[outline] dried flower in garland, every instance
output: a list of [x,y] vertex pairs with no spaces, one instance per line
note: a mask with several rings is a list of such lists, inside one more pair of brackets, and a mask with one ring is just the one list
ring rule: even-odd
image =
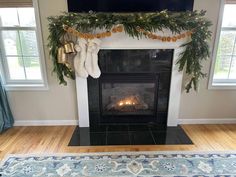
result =
[[[56,72],[61,84],[66,84],[64,76],[75,80],[75,72],[66,64],[57,61],[58,50],[65,45],[63,38],[67,33],[76,38],[81,38],[88,39],[110,37],[114,33],[126,31],[124,32],[130,36],[138,39],[144,37],[154,40],[158,40],[164,42],[175,42],[178,40],[190,35],[192,40],[181,46],[185,47],[185,51],[179,57],[177,64],[179,67],[179,71],[185,70],[186,74],[189,76],[190,80],[188,80],[185,87],[187,92],[193,87],[196,91],[200,79],[206,76],[202,71],[202,67],[201,62],[209,57],[209,47],[207,41],[211,36],[209,29],[211,22],[205,19],[205,11],[182,12],[178,12],[160,11],[162,12],[148,13],[134,13],[128,14],[106,13],[65,13],[62,15],[48,18],[49,22],[49,33],[50,31],[49,40],[50,54],[52,57],[54,67],[53,71]],[[154,33],[165,29],[169,30],[174,34],[178,34],[171,36],[159,36]],[[94,33],[97,29],[104,30],[104,32],[98,33]],[[65,55],[71,55],[70,53]]]

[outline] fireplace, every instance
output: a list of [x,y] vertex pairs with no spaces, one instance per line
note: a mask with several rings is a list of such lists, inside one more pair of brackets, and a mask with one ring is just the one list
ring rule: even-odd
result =
[[102,73],[99,79],[88,78],[88,89],[89,111],[90,125],[105,124],[140,124],[155,123],[163,125],[166,125],[167,121],[170,85],[170,81],[172,68],[173,50],[167,49],[168,50],[152,49],[141,49],[109,50],[100,50],[99,55],[99,65]]
[[[130,86],[136,87],[132,84],[140,84],[140,80],[138,81],[131,77],[136,76],[137,79],[142,76],[144,81],[148,81],[147,77],[151,78],[156,77],[156,82],[147,82],[150,84],[154,84],[159,94],[155,94],[156,100],[155,117],[153,112],[149,113],[144,116],[138,116],[131,112],[128,114],[133,114],[128,116],[131,120],[140,121],[154,122],[167,125],[168,126],[177,126],[179,115],[183,73],[178,71],[178,67],[176,64],[180,54],[184,51],[184,47],[179,47],[187,41],[184,39],[179,40],[176,42],[168,42],[164,43],[144,38],[139,39],[139,40],[127,37],[125,33],[118,33],[111,36],[108,41],[105,37],[102,41],[101,48],[99,54],[99,65],[102,71],[102,76],[98,79],[76,77],[76,88],[78,107],[78,123],[80,127],[89,127],[93,124],[106,124],[108,115],[101,109],[102,105],[100,97],[102,93],[100,87],[106,83],[102,83],[102,79],[105,79],[108,85],[112,85],[106,80],[110,80],[110,76],[124,77],[126,81],[130,79],[133,81]],[[112,119],[118,118],[117,121],[122,123],[122,119],[127,120],[125,117],[120,115],[117,117],[113,115],[109,117]],[[140,96],[140,93],[133,93],[129,96]],[[172,34],[168,31],[165,31],[165,34]],[[128,86],[124,81],[122,86]],[[117,79],[115,84],[118,85]],[[128,53],[128,57],[124,57]],[[113,108],[112,111],[116,111]]]
[[175,65],[179,55],[183,51],[179,47],[182,43],[170,43],[165,45],[148,41],[144,39],[138,41],[126,38],[125,35],[115,36],[112,44],[104,41],[102,48],[99,53],[99,65],[102,73],[99,79],[94,79],[90,77],[86,79],[76,77],[76,86],[78,102],[79,125],[75,130],[70,141],[69,146],[77,146],[126,145],[130,145],[193,144],[183,130],[178,124],[179,104],[181,92],[182,74]]
[[[180,47],[187,42],[187,38],[180,39],[175,42],[169,41],[151,40],[142,35],[137,39],[132,38],[125,32],[121,33],[113,33],[109,38],[102,38],[99,55],[99,66],[101,70],[101,76],[97,79],[76,77],[76,90],[78,110],[78,126],[75,130],[69,144],[70,146],[109,145],[143,145],[166,144],[187,144],[192,143],[182,129],[178,124],[183,73],[178,71],[177,63],[180,54],[184,51],[184,47]],[[166,28],[161,31],[156,31],[156,35],[161,36],[173,36],[173,33]],[[93,32],[101,32],[100,28]],[[183,7],[183,3],[178,4]]]

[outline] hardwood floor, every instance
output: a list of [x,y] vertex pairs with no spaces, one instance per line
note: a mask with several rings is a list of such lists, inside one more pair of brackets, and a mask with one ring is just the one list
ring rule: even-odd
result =
[[195,145],[160,145],[126,146],[105,146],[69,147],[67,146],[74,130],[75,126],[65,126],[43,127],[15,127],[0,135],[0,160],[7,154],[38,153],[67,153],[90,152],[95,152],[118,151],[170,151],[186,151],[190,150],[199,151],[213,151],[232,150],[236,150],[236,124],[234,125],[184,125],[182,126],[191,139]]

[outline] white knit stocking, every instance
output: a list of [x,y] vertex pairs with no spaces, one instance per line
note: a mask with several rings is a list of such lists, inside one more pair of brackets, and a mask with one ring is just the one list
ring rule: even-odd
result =
[[91,76],[93,72],[92,63],[92,46],[93,48],[92,44],[93,45],[90,41],[89,39],[88,43],[86,57],[85,64],[85,68],[88,74]]
[[100,47],[101,40],[97,39],[91,39],[93,40],[89,40],[88,42],[87,57],[85,63],[85,67],[89,75],[94,78],[99,78],[101,74],[101,73],[100,69],[98,65],[98,54]]
[[77,53],[75,57],[74,58],[74,67],[76,72],[79,77],[87,78],[88,76],[88,74],[85,68],[86,52],[87,47],[86,44],[87,46],[87,41],[84,39],[78,39],[77,42],[76,46],[75,44],[75,49]]

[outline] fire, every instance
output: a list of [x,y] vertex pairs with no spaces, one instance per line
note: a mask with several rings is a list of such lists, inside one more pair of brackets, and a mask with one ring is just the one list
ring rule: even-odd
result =
[[123,106],[124,104],[125,103],[121,102],[120,101],[119,106]]
[[131,100],[127,99],[129,100],[124,100],[119,102],[118,105],[120,106],[124,106],[135,105],[136,103]]
[[148,104],[144,102],[142,98],[138,95],[132,95],[118,99],[117,98],[108,105],[107,104],[107,109],[109,110],[113,110],[125,112],[132,112],[138,110],[144,110],[148,109]]

